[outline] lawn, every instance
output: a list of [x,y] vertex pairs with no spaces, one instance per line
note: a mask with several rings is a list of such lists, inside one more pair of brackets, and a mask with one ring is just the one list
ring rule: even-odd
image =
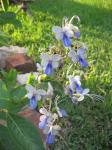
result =
[[[93,102],[88,99],[78,105],[74,107],[74,112],[71,119],[72,124],[69,128],[68,132],[64,135],[64,143],[62,140],[59,144],[58,141],[53,147],[53,149],[57,150],[57,149],[61,150],[65,149],[78,150],[108,150],[112,149],[112,1],[110,0],[63,0],[37,0],[29,5],[30,16],[22,12],[19,12],[17,16],[22,23],[22,27],[16,28],[11,25],[6,25],[2,28],[5,33],[10,36],[10,40],[7,44],[17,45],[22,46],[30,48],[29,49],[28,55],[32,56],[38,62],[38,54],[48,48],[48,46],[53,44],[54,40],[54,36],[52,33],[52,25],[61,25],[61,21],[64,15],[70,18],[74,15],[78,15],[81,20],[80,26],[81,36],[81,40],[88,44],[88,49],[87,54],[90,67],[86,70],[86,79],[85,86],[90,88],[91,92],[104,96],[105,100],[102,102],[97,101]],[[15,6],[10,8],[10,10],[16,10]]]

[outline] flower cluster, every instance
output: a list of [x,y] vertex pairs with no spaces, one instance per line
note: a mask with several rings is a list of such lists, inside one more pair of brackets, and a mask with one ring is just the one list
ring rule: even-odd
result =
[[[77,26],[73,25],[73,20],[76,19],[76,20],[79,24],[80,20],[78,16],[73,16],[70,20],[70,21],[65,17],[62,22],[62,27],[56,26],[53,27],[52,30],[54,32],[56,39],[63,43],[62,44],[61,48],[63,49],[62,55],[51,51],[45,53],[41,53],[40,56],[40,62],[37,63],[37,72],[25,74],[22,74],[18,75],[17,79],[20,84],[25,84],[26,90],[27,90],[27,94],[26,96],[29,100],[29,107],[36,110],[40,112],[41,115],[40,118],[39,128],[43,130],[43,132],[46,136],[46,142],[47,144],[51,144],[55,142],[55,137],[61,132],[59,132],[62,128],[61,123],[61,119],[66,118],[69,116],[69,115],[65,109],[60,106],[60,104],[63,100],[62,99],[63,95],[68,97],[70,98],[73,105],[78,104],[76,103],[80,102],[85,99],[85,95],[93,99],[95,98],[99,101],[102,97],[99,96],[94,94],[89,94],[89,89],[87,88],[83,88],[80,75],[78,73],[74,73],[74,69],[76,71],[79,66],[79,70],[83,67],[88,67],[88,63],[86,59],[85,52],[86,54],[87,47],[83,42],[79,42],[80,34],[79,28]],[[64,67],[66,62],[68,63],[68,66]],[[63,65],[61,65],[62,60],[63,61]],[[66,106],[66,99],[64,102]],[[69,67],[71,65],[72,63],[72,67]],[[77,68],[74,66],[78,66]],[[68,60],[69,58],[69,61],[65,61]]]

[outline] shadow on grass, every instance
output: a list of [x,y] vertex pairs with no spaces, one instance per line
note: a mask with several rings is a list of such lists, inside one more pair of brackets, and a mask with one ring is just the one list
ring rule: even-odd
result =
[[53,0],[39,0],[34,2],[36,3],[34,5],[33,3],[31,7],[34,12],[42,12],[46,14],[48,14],[54,17],[54,20],[59,19],[57,20],[62,20],[63,16],[73,17],[71,16],[76,15],[78,15],[81,19],[81,24],[88,27],[89,25],[92,28],[99,27],[101,31],[105,31],[112,32],[111,23],[112,25],[112,10],[110,10],[103,8],[98,8],[95,6],[84,4],[78,3],[80,2],[75,2],[72,0]]

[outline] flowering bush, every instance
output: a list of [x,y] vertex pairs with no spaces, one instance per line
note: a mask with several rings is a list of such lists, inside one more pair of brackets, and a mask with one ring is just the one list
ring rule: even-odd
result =
[[[55,36],[55,43],[53,46],[49,46],[49,50],[47,52],[43,51],[41,52],[40,57],[37,63],[37,72],[33,72],[24,74],[19,74],[14,70],[7,72],[1,71],[0,74],[0,121],[2,119],[6,121],[2,123],[2,126],[0,122],[0,142],[1,146],[7,150],[8,146],[9,150],[22,149],[27,150],[44,149],[44,147],[41,140],[37,129],[29,122],[16,114],[27,107],[40,113],[39,123],[36,125],[41,129],[45,135],[47,144],[51,145],[60,139],[64,139],[62,134],[66,134],[66,126],[68,126],[70,117],[75,111],[75,109],[81,101],[85,100],[87,96],[93,100],[103,100],[102,97],[95,94],[91,94],[89,89],[84,87],[84,81],[86,74],[84,71],[90,66],[86,59],[87,57],[86,55],[87,47],[84,43],[79,41],[80,37],[80,32],[78,27],[73,24],[73,20],[76,19],[76,23],[80,22],[79,16],[73,16],[69,21],[67,17],[64,17],[62,23],[62,27],[56,26],[52,28],[53,33]],[[67,145],[65,141],[63,142]],[[73,109],[71,114],[72,107]]]
[[[93,100],[102,100],[102,97],[95,94],[91,94],[89,88],[84,88],[83,81],[85,75],[83,67],[89,67],[89,64],[86,59],[86,53],[87,47],[84,43],[79,41],[80,37],[80,32],[78,27],[73,24],[75,18],[77,25],[80,21],[79,16],[73,16],[69,21],[67,17],[64,17],[62,23],[62,27],[56,26],[53,27],[52,30],[58,43],[57,45],[50,47],[48,52],[42,52],[40,55],[40,60],[37,64],[37,72],[30,73],[26,74],[21,74],[17,76],[18,84],[25,84],[27,92],[26,96],[29,100],[28,106],[32,109],[39,111],[41,115],[40,120],[38,127],[43,130],[43,132],[46,136],[46,144],[53,144],[57,136],[60,135],[61,137],[61,132],[63,129],[63,123],[70,115],[65,108],[62,107],[62,103],[69,108],[68,101],[74,106],[83,101],[86,97],[90,97]],[[82,83],[80,82],[82,77]]]

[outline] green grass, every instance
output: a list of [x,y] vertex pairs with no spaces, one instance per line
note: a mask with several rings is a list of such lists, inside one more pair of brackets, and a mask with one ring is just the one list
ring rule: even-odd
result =
[[[22,28],[15,28],[11,25],[7,25],[2,28],[4,32],[10,35],[11,39],[8,44],[12,44],[21,46],[25,46],[29,48],[29,55],[33,55],[34,59],[38,61],[38,54],[43,50],[41,49],[46,48],[53,43],[54,39],[53,35],[51,30],[53,25],[61,25],[61,21],[64,16],[71,17],[74,15],[78,15],[81,20],[80,28],[81,32],[81,40],[87,43],[89,48],[87,53],[89,62],[91,67],[86,71],[87,75],[87,79],[85,83],[85,86],[89,87],[93,93],[102,94],[105,98],[105,102],[98,102],[94,103],[88,100],[82,103],[75,108],[74,112],[75,112],[72,118],[73,125],[65,137],[66,140],[69,146],[72,150],[108,150],[112,149],[112,41],[112,1],[110,0],[64,0],[35,0],[35,2],[30,5],[30,9],[32,16],[29,16],[24,13],[18,13],[17,17],[21,20],[22,24]],[[54,149],[68,149],[60,144],[58,148],[55,147]],[[16,7],[11,7],[10,10],[16,10]]]

